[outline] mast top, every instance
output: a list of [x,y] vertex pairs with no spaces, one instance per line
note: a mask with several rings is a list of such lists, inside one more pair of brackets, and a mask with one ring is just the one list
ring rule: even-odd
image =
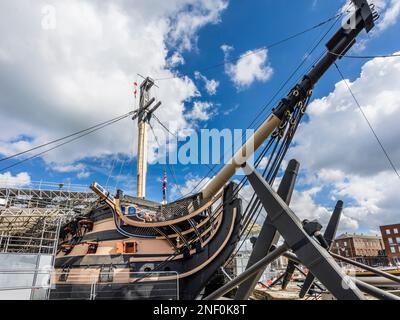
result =
[[140,87],[140,89],[144,91],[148,91],[155,85],[155,81],[150,77],[146,77],[144,81],[142,83]]

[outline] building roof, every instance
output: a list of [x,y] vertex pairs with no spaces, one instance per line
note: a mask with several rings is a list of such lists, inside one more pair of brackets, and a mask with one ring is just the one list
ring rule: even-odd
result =
[[358,238],[365,239],[382,239],[382,237],[378,235],[372,235],[356,234],[344,233],[335,238],[335,240],[342,239]]
[[27,233],[35,233],[36,231],[40,234],[44,223],[48,223],[56,221],[70,220],[74,217],[85,213],[98,201],[98,197],[92,192],[82,192],[70,191],[61,189],[57,190],[29,189],[5,188],[0,188],[0,234],[19,235],[23,235]]
[[400,223],[394,223],[396,224],[384,225],[380,226],[380,228],[384,228],[393,227],[400,226]]

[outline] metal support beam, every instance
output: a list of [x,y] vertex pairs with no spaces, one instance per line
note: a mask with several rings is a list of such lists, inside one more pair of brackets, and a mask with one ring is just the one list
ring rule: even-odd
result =
[[363,269],[371,272],[379,276],[381,276],[390,280],[397,283],[400,283],[400,278],[383,271],[358,262],[341,256],[334,253],[330,252],[331,256],[335,257],[334,258],[345,262]]
[[268,287],[270,288],[275,286],[279,281],[281,281],[285,274],[286,273],[282,273],[279,277],[272,282]]
[[[246,268],[247,269],[267,255],[270,251],[272,246],[277,244],[280,236],[268,215],[267,215],[252,252],[247,265]],[[288,204],[290,203],[294,188],[300,165],[298,161],[294,160],[291,160],[288,165],[277,192],[280,197]],[[235,296],[235,299],[240,300],[247,300],[250,296],[263,273],[265,269],[261,269],[259,273],[251,277],[240,285]]]
[[[343,201],[339,200],[336,205],[328,224],[324,234],[324,237],[326,241],[329,246],[330,247],[335,237],[339,223],[342,211],[343,211]],[[304,282],[299,295],[301,299],[305,296],[311,287],[313,283],[315,278],[313,274],[309,272]]]
[[306,266],[337,299],[350,300],[363,300],[364,297],[360,290],[349,285],[347,289],[342,285],[352,281],[343,272],[340,267],[324,248],[321,246],[311,237],[307,233],[303,228],[301,221],[276,193],[257,171],[247,164],[244,164],[243,169],[251,185],[260,199],[263,206],[274,225],[280,233],[289,247],[296,255],[300,260],[302,264]]
[[354,282],[357,287],[362,291],[372,296],[381,300],[400,300],[400,297],[375,287],[357,279],[355,279]]
[[287,287],[293,275],[297,265],[295,262],[291,261],[289,261],[285,272],[284,275],[284,277],[282,281],[282,285],[281,286],[282,290],[286,290]]
[[285,244],[277,248],[267,255],[262,259],[238,276],[202,300],[215,300],[221,297],[233,289],[251,276],[255,274],[260,270],[264,268],[269,264],[278,258],[289,249]]
[[[385,291],[368,284],[357,279],[353,279],[354,283],[357,287],[359,289],[363,292],[367,293],[368,294],[379,299],[388,300],[400,300],[400,297],[394,295]],[[289,252],[286,252],[282,255],[284,256],[290,260],[300,264],[301,262],[298,257],[294,254]]]

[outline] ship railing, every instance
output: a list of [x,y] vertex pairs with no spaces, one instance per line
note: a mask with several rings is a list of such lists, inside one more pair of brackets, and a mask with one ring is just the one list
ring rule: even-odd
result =
[[[120,271],[93,273],[85,274],[62,272],[56,272],[51,269],[26,269],[10,270],[2,269],[0,272],[0,300],[117,300],[132,300],[143,299],[166,300],[179,300],[179,278],[177,272],[167,271],[134,272]],[[64,281],[60,281],[63,277]]]

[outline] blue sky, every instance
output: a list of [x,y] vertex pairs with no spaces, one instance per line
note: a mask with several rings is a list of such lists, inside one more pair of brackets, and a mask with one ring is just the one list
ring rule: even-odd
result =
[[[137,73],[159,78],[181,75],[188,78],[159,81],[153,93],[164,103],[157,115],[166,123],[179,118],[179,126],[198,130],[202,128],[233,129],[246,129],[260,110],[292,72],[315,42],[331,27],[332,23],[266,51],[256,64],[249,81],[240,82],[236,61],[226,65],[204,70],[225,60],[223,45],[230,46],[229,56],[233,57],[264,47],[334,16],[345,5],[345,1],[214,1],[188,1],[159,5],[153,13],[149,8],[158,1],[139,1],[134,5],[119,1],[104,6],[98,2],[39,2],[31,7],[22,9],[20,2],[4,1],[2,14],[14,19],[14,34],[0,41],[0,67],[2,86],[0,105],[1,115],[7,124],[0,139],[0,154],[6,155],[93,125],[133,109],[132,83],[139,80]],[[350,208],[343,230],[366,232],[375,232],[379,223],[398,222],[387,198],[376,199],[374,191],[378,194],[385,189],[378,183],[393,175],[368,129],[362,132],[365,140],[349,140],[346,149],[360,151],[359,158],[372,153],[371,167],[359,172],[343,155],[332,154],[333,164],[325,165],[328,154],[318,163],[319,143],[336,145],[335,136],[323,131],[331,125],[317,110],[304,123],[308,134],[319,135],[318,128],[323,128],[321,136],[326,139],[306,148],[307,137],[300,126],[299,146],[289,156],[299,158],[303,169],[294,206],[303,216],[314,215],[325,221],[337,198],[344,199]],[[134,195],[136,180],[135,138],[136,126],[128,119],[67,147],[0,173],[22,186],[28,181],[47,181],[88,185],[94,180],[113,188],[117,186]],[[382,10],[380,25],[374,33],[360,36],[361,43],[350,52],[356,55],[390,54],[399,51],[398,1],[377,1]],[[331,69],[315,88],[313,110],[326,100],[320,100],[329,95],[346,95],[335,86],[341,80],[335,69]],[[200,165],[175,165],[176,180],[182,189],[190,190],[209,169]],[[147,197],[161,202],[163,165],[150,165],[148,171]],[[369,60],[344,59],[339,63],[345,75],[356,87],[362,68]],[[388,129],[373,121],[383,138],[395,162],[400,166],[398,147]],[[324,50],[326,38],[278,98],[282,98],[286,92]],[[54,8],[57,25],[48,31],[42,21],[51,12]],[[195,76],[195,71],[218,84],[213,92],[206,91],[204,78]],[[349,184],[364,186],[371,179],[376,182],[369,190],[353,190]],[[172,189],[175,182],[169,173],[169,200],[178,196]],[[174,66],[167,63],[174,54],[185,61]],[[354,102],[348,97],[336,98],[346,105]],[[365,210],[375,217],[365,224]],[[193,112],[196,103],[202,112],[203,118]],[[370,67],[379,71],[383,66],[378,62]],[[2,162],[0,168],[13,164],[14,160]],[[25,53],[12,54],[22,47]],[[377,217],[381,209],[385,212],[382,218]],[[161,129],[155,121],[153,127]]]

